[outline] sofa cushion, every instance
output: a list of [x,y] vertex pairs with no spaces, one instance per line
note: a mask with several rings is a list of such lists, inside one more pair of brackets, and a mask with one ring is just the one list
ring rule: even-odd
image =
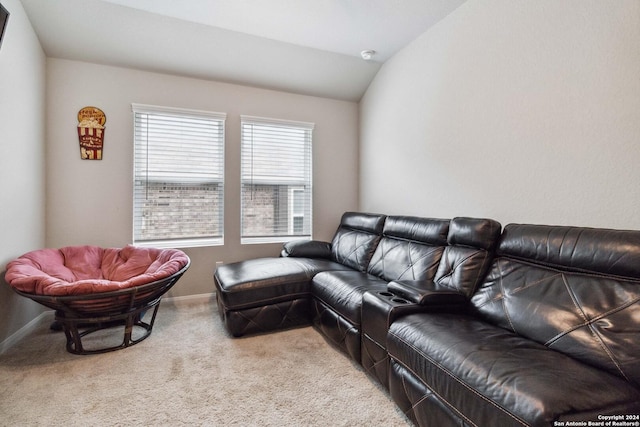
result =
[[371,259],[368,269],[369,273],[387,281],[400,280],[432,280],[435,274],[444,249],[447,244],[447,235],[449,227],[449,220],[398,216],[389,216],[385,222],[382,237]]
[[505,227],[498,249],[498,255],[510,256],[519,259],[581,271],[596,272],[603,274],[635,278],[640,277],[640,231],[614,230],[579,227],[515,224],[510,224]]
[[331,243],[332,256],[335,261],[359,271],[365,272],[375,249],[380,239],[386,216],[373,214],[349,212],[342,215],[341,222],[335,234]]
[[226,308],[235,310],[263,305],[309,296],[309,286],[311,278],[319,271],[334,269],[345,269],[345,266],[328,260],[299,258],[258,258],[219,266],[215,271],[214,279],[220,301]]
[[495,259],[485,281],[471,300],[474,307],[485,320],[587,363],[601,368],[640,385],[640,317],[640,279],[625,276],[640,275],[640,232],[603,230],[567,227],[507,225],[498,249],[499,258]]
[[292,240],[294,241],[285,242],[280,255],[283,257],[296,257],[319,258],[331,259],[332,255],[330,243],[316,240]]
[[329,272],[320,272],[314,277],[311,283],[311,291],[314,297],[328,307],[349,321],[354,325],[359,327],[361,320],[361,309],[363,294],[367,291],[385,291],[387,286],[387,282],[369,274],[355,271],[331,271]]
[[488,219],[458,217],[451,220],[448,233],[446,246],[433,281],[440,288],[455,291],[469,298],[481,283],[493,260],[494,250],[500,237],[501,225],[496,221]]
[[501,231],[501,224],[495,220],[483,218],[457,217],[451,220],[447,237],[447,244],[454,246],[465,246],[488,250],[494,250],[498,243]]
[[508,331],[466,315],[447,313],[421,313],[404,317],[391,324],[387,345],[390,356],[430,387],[433,392],[463,415],[471,425],[519,425],[548,426],[563,415],[579,417],[596,410],[603,414],[621,413],[638,409],[640,392],[630,384],[618,377],[580,362],[570,357]]

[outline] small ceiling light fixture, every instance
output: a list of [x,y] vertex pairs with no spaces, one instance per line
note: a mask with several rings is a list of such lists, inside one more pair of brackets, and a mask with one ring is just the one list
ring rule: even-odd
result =
[[361,56],[363,60],[367,61],[372,60],[373,56],[377,53],[376,52],[375,50],[364,50],[361,52]]

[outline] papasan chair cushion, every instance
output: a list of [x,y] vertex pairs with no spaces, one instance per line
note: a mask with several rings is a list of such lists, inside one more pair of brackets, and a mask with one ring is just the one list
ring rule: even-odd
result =
[[189,263],[189,258],[181,251],[174,249],[147,248],[129,245],[123,248],[104,248],[86,245],[88,246],[71,246],[58,249],[40,249],[25,254],[8,264],[5,279],[13,287],[22,292],[39,295],[58,296],[92,294],[120,290],[141,285],[163,279],[177,272]]

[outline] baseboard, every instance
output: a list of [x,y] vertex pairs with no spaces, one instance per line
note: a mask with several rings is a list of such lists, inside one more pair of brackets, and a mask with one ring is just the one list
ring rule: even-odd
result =
[[45,311],[32,320],[13,334],[0,343],[0,354],[2,354],[10,348],[16,344],[22,339],[29,334],[35,329],[43,322],[53,322],[54,318],[54,310],[49,310]]
[[175,306],[196,304],[200,304],[209,303],[215,300],[215,293],[207,293],[203,294],[200,294],[184,296],[170,297],[163,297],[160,304],[171,304]]

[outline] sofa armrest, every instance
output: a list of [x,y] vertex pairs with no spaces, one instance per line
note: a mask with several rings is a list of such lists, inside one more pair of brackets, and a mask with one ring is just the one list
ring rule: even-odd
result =
[[293,257],[316,258],[322,258],[331,259],[332,257],[331,244],[327,242],[315,240],[293,240],[295,241],[286,242],[283,246],[281,253],[281,257]]
[[382,348],[386,348],[387,333],[391,324],[399,318],[416,313],[463,312],[468,306],[468,299],[461,293],[437,286],[432,281],[393,281],[389,283],[387,291],[366,291],[363,296],[361,312],[361,330],[365,337],[375,342]]
[[388,290],[393,293],[411,302],[424,306],[462,306],[467,304],[468,299],[465,295],[458,291],[437,286],[433,281],[393,281],[388,284]]

